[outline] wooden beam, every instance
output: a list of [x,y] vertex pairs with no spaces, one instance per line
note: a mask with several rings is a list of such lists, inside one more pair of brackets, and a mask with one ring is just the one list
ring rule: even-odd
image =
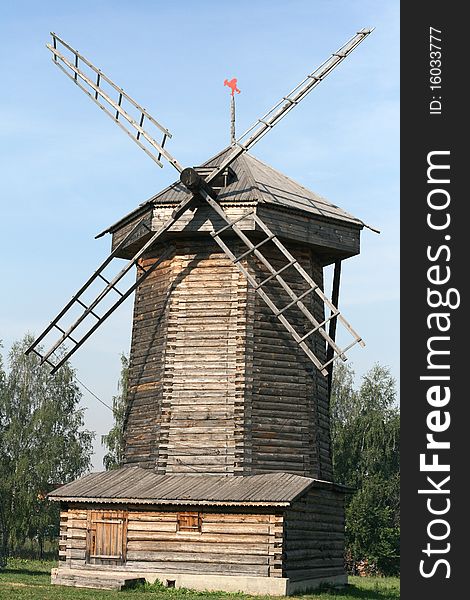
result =
[[[339,305],[339,295],[341,271],[341,260],[335,261],[332,290],[332,303],[337,309]],[[328,335],[335,342],[336,331],[337,317],[333,317],[330,321],[329,330]],[[333,366],[335,363],[331,362],[328,367],[328,399],[330,399],[332,382]],[[326,362],[330,361],[333,357],[334,349],[328,344]]]

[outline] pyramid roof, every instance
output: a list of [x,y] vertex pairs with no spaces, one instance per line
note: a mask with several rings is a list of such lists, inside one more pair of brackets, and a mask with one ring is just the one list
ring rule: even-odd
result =
[[[333,220],[351,224],[362,228],[365,224],[360,220],[336,205],[248,153],[242,153],[230,166],[235,175],[228,185],[219,191],[218,200],[222,204],[242,204],[246,202],[264,204],[276,208],[298,211],[329,220]],[[167,205],[177,205],[191,194],[179,180],[152,196],[137,208],[104,231],[99,235],[116,230],[131,218],[142,212],[150,206]],[[215,167],[220,164],[232,148],[229,146],[195,169]]]

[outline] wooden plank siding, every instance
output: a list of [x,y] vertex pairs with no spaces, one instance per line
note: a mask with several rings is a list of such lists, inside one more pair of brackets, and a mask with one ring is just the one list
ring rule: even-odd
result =
[[162,459],[157,463],[156,470],[162,473],[182,473],[237,474],[239,446],[242,441],[235,433],[241,428],[241,415],[236,406],[236,401],[244,392],[244,356],[240,351],[243,347],[241,333],[245,328],[245,312],[247,283],[212,240],[188,241],[177,241],[177,256],[174,262],[174,273],[177,280],[172,297],[168,325],[164,385],[163,414],[166,418],[162,432]]
[[[178,513],[182,510],[194,511],[194,507],[176,507],[165,510],[154,509],[146,510],[136,506],[127,507],[126,561],[119,565],[105,561],[100,565],[97,559],[91,565],[87,558],[87,541],[90,514],[98,509],[96,505],[68,506],[67,517],[64,528],[66,535],[66,567],[76,569],[97,569],[141,572],[141,571],[247,575],[282,577],[282,536],[283,520],[282,513],[268,512],[247,512],[242,509],[223,512],[218,509],[205,509],[200,513],[201,532],[178,531]],[[106,511],[110,507],[100,507]]]
[[[244,386],[244,334],[246,327],[246,281],[212,241],[189,242],[182,240],[174,242],[175,253],[172,259],[159,266],[136,291],[129,377],[129,414],[125,428],[126,446],[126,464],[154,467],[157,473],[190,473],[233,474],[240,470],[238,466],[242,439],[238,433],[241,429]],[[145,258],[143,267],[158,257],[158,250]]]
[[[127,464],[136,464],[144,467],[153,468],[158,460],[160,451],[159,442],[162,420],[162,412],[164,360],[167,338],[167,325],[169,310],[169,301],[170,287],[174,278],[172,259],[162,262],[137,290],[135,301],[129,370],[128,407],[124,428],[125,434],[125,452]],[[141,263],[144,268],[155,260],[150,254]],[[154,249],[154,255],[160,255],[161,246]]]
[[290,508],[285,511],[284,544],[284,576],[293,581],[343,575],[345,574],[344,557],[344,494],[330,489],[314,488],[308,491],[299,499],[293,502]]
[[[64,568],[138,572],[186,573],[286,577],[293,581],[344,575],[344,494],[321,486],[311,488],[287,508],[210,507],[184,506],[153,507],[86,504],[71,504],[62,510],[61,532],[65,557],[60,563]],[[120,564],[109,560],[89,560],[90,518],[100,510],[107,514],[126,514],[126,523],[123,553],[125,561]],[[200,531],[181,531],[181,515],[185,512],[195,516]]]
[[[201,236],[208,240],[208,233],[222,227],[226,224],[207,203],[201,203],[186,211],[171,228],[170,233],[166,237],[186,237],[189,233],[197,238]],[[170,217],[175,208],[174,204],[152,206],[145,212],[131,219],[112,233],[112,250],[114,250],[117,246],[138,222],[145,217],[145,224],[154,232],[158,231]],[[151,234],[143,234],[143,230],[139,230],[136,235],[122,250],[119,256],[123,258],[131,258],[136,251],[139,245],[143,245]],[[236,219],[254,208],[254,203],[245,203],[245,204],[224,207],[229,219]],[[240,228],[250,231],[255,228],[253,217],[240,221]],[[138,235],[142,236],[140,240],[136,239]]]
[[60,510],[60,525],[59,534],[58,553],[59,561],[62,562],[66,561],[67,549],[67,538],[68,522],[67,524],[69,514],[67,510]]
[[[234,220],[253,209],[273,232],[283,240],[310,246],[322,259],[323,264],[329,264],[335,260],[354,256],[360,252],[360,238],[361,226],[343,221],[332,221],[322,217],[309,215],[300,211],[275,208],[254,202],[233,205],[222,203],[223,207],[230,220]],[[209,205],[201,203],[193,210],[188,210],[172,227],[166,238],[190,234],[196,239],[224,226],[225,222],[217,215]],[[151,207],[144,213],[140,213],[112,233],[112,250],[116,247],[139,221],[145,217],[145,224],[155,233],[170,217],[175,207],[175,205],[156,205],[151,213]],[[119,256],[123,258],[131,258],[136,252],[139,246],[143,245],[151,235],[142,228],[134,236],[122,250]],[[258,230],[253,219],[249,217],[238,223],[239,228],[247,232]]]
[[[125,464],[151,468],[158,473],[217,474],[247,475],[275,471],[288,472],[328,480],[332,479],[327,391],[327,381],[313,366],[294,340],[238,270],[212,240],[182,240],[173,240],[174,255],[160,265],[139,287],[136,293],[129,373],[129,406],[125,429]],[[288,248],[319,285],[323,285],[322,267],[311,249],[289,244]],[[306,290],[306,283],[292,267],[282,275],[298,296]],[[274,279],[265,288],[280,309],[291,301]],[[324,318],[324,308],[318,296],[312,292],[303,301],[320,323]],[[302,335],[312,327],[296,308],[285,314]],[[326,345],[317,332],[307,342],[320,360],[324,360]],[[265,244],[263,252],[277,269],[286,263],[272,244]],[[243,259],[259,282],[269,274],[257,260]],[[230,247],[237,257],[247,249],[237,241],[232,241]],[[147,266],[158,257],[161,247],[144,257],[143,266]]]
[[330,264],[334,258],[346,258],[360,253],[360,235],[361,227],[352,223],[330,220],[317,216],[313,216],[297,211],[273,208],[267,205],[259,204],[256,209],[257,214],[270,229],[284,241],[288,241],[310,247],[317,255],[322,257],[322,265]]
[[[324,480],[332,480],[332,468],[330,452],[329,415],[326,378],[321,375],[260,297],[250,286],[249,291],[248,348],[247,353],[252,372],[252,384],[249,391],[251,456],[251,474],[275,471],[284,471]],[[310,249],[289,243],[287,248],[319,286],[323,289],[323,273],[319,261]],[[311,330],[313,326],[296,307],[283,313],[301,336]],[[283,272],[283,278],[298,297],[308,289],[308,285],[293,267]],[[305,305],[320,323],[324,320],[324,307],[318,295],[313,291],[302,300]],[[292,301],[277,282],[271,281],[268,292],[278,308],[282,309]],[[325,342],[320,334],[316,333],[307,339],[307,344],[319,359],[324,363],[326,352]],[[264,249],[263,253],[275,268],[280,269],[287,261],[272,244]],[[270,274],[258,261],[251,263],[253,274],[259,282]]]

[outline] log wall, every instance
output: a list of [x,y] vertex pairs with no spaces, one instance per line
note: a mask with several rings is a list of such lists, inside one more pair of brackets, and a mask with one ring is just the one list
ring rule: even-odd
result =
[[247,282],[210,238],[203,241],[177,241],[177,254],[173,262],[174,285],[168,322],[162,409],[163,420],[160,441],[160,456],[155,468],[159,473],[183,473],[238,474],[239,456],[243,439],[238,435],[242,420],[240,405],[244,390],[244,333],[246,325],[245,311]]
[[[125,430],[125,464],[153,468],[159,473],[216,474],[245,475],[275,471],[290,472],[325,480],[332,479],[327,390],[327,382],[239,271],[211,239],[173,239],[174,255],[158,267],[139,287],[136,293],[129,376],[129,407]],[[323,286],[322,268],[318,258],[310,249],[288,244],[288,248],[319,285]],[[281,286],[273,280],[264,288],[280,309],[291,301]],[[301,336],[313,327],[296,308],[284,313]],[[282,275],[296,294],[300,295],[308,288],[305,282],[292,267]],[[324,308],[318,296],[312,292],[303,301],[319,322],[324,320]],[[263,253],[277,269],[287,263],[272,244],[265,244]],[[325,340],[317,333],[308,339],[308,344],[321,361],[325,358]],[[245,262],[259,282],[268,275],[267,270],[251,259]],[[230,248],[237,257],[247,249],[234,240]],[[152,254],[146,255],[143,266],[151,264],[162,250],[157,248]]]
[[284,576],[293,581],[345,575],[344,556],[344,494],[329,489],[313,488],[300,499],[294,502],[291,507],[285,511],[284,544]]
[[[201,533],[177,531],[177,511],[188,510],[188,507],[170,507],[166,510],[148,509],[131,505],[127,510],[127,557],[124,565],[94,564],[88,568],[97,569],[141,572],[145,571],[206,574],[245,575],[275,577],[282,577],[281,553],[283,521],[282,513],[271,511],[250,512],[239,509],[221,511],[215,508],[204,510],[202,514]],[[87,519],[91,510],[96,510],[97,504],[65,507],[61,514],[62,532],[65,542],[65,566],[74,569],[87,569],[86,557]],[[126,508],[112,506],[113,511]]]
[[[173,257],[157,268],[139,287],[136,294],[129,377],[129,413],[125,429],[126,449],[126,463],[153,468],[159,473],[241,474],[243,449],[244,389],[247,282],[211,239],[201,241],[174,241],[175,251]],[[144,266],[150,264],[159,255],[158,251],[145,257]]]
[[[324,480],[332,480],[327,380],[311,362],[289,333],[273,314],[267,305],[250,286],[249,291],[247,364],[251,370],[252,382],[248,391],[246,402],[249,407],[251,424],[248,430],[251,444],[251,474],[273,471],[284,471]],[[288,244],[288,249],[319,286],[323,289],[323,273],[319,260],[309,248]],[[314,327],[296,307],[283,313],[301,337]],[[283,277],[298,297],[310,287],[295,269],[291,268],[283,273]],[[318,295],[313,292],[304,298],[303,302],[319,323],[324,320],[324,306]],[[279,310],[288,305],[292,301],[278,283],[270,282],[268,292]],[[306,342],[319,360],[324,362],[326,350],[325,340],[316,332]],[[262,252],[278,270],[287,262],[273,245]],[[268,277],[268,270],[257,262],[252,271],[258,281]]]
[[[170,306],[171,288],[174,278],[173,258],[170,258],[160,264],[136,291],[129,370],[128,409],[125,421],[125,455],[127,464],[136,465],[153,469],[160,456],[159,440],[162,426],[162,405],[164,389],[163,383],[164,369],[164,359],[166,351],[168,322]],[[141,263],[144,268],[149,266],[155,259],[151,254]],[[155,249],[155,256],[159,255],[163,248],[159,247]]]

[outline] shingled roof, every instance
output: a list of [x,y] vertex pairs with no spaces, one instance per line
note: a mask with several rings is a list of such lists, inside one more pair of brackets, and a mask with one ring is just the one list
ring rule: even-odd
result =
[[[256,202],[280,208],[301,211],[314,216],[350,223],[361,227],[365,225],[362,221],[268,165],[248,153],[243,153],[229,166],[235,174],[234,180],[221,190],[218,195],[218,200],[223,204],[238,204],[246,202]],[[136,209],[124,217],[97,236],[117,230],[123,223],[152,205],[177,205],[188,197],[190,192],[177,180],[172,184],[143,203]],[[204,163],[199,168],[217,167],[230,151],[232,147],[228,147]]]
[[245,476],[190,475],[186,474],[168,475],[159,475],[150,470],[137,467],[124,467],[120,469],[90,474],[55,490],[48,495],[50,499],[84,502],[152,504],[182,504],[231,505],[287,505],[307,491],[312,486],[324,486],[342,488],[333,484],[289,473],[274,473]]

